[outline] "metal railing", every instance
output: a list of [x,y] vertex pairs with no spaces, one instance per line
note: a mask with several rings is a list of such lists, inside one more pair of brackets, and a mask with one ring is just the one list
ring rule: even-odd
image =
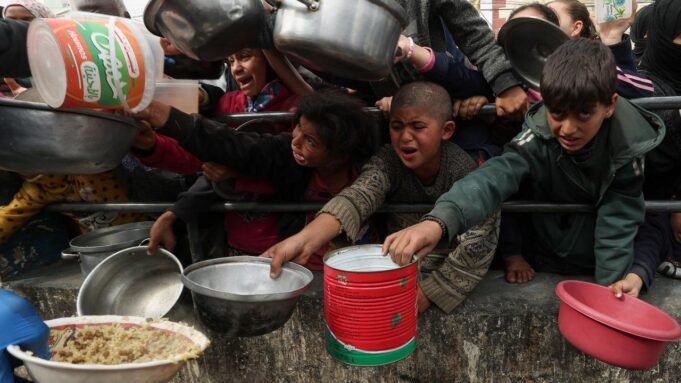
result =
[[[47,206],[45,210],[56,212],[84,212],[113,211],[147,213],[162,213],[171,207],[173,203],[76,203],[58,203]],[[207,211],[220,212],[313,212],[319,210],[324,204],[308,203],[271,203],[239,202],[212,205]],[[512,213],[590,213],[595,211],[594,206],[583,204],[559,204],[546,202],[526,201],[515,201],[502,203],[502,211]],[[261,113],[242,113],[220,116],[216,120],[220,122],[231,124],[238,124],[257,119],[265,119],[275,121],[290,120],[293,116],[293,112],[263,112]],[[681,95],[671,97],[654,97],[629,100],[634,104],[650,110],[681,109]],[[424,213],[431,210],[432,204],[388,204],[379,209],[378,213]],[[646,212],[681,212],[681,201],[646,201]],[[486,116],[492,116],[496,114],[494,103],[483,106],[479,114]],[[378,108],[365,108],[366,112],[377,115],[382,113]]]
[[[294,112],[260,112],[258,113],[238,113],[234,114],[217,116],[212,119],[227,124],[239,124],[257,119],[265,119],[273,121],[286,121],[292,119]],[[628,100],[641,107],[651,110],[681,109],[681,96],[671,96],[669,97],[653,97]],[[496,108],[495,104],[487,104],[482,107],[478,115],[481,116],[496,116]],[[382,113],[379,109],[372,107],[363,109],[368,113],[374,115],[381,115]]]
[[[173,203],[55,203],[47,206],[45,210],[55,212],[89,212],[110,211],[148,213],[161,213],[172,207]],[[314,212],[319,210],[324,204],[312,203],[273,203],[240,202],[232,203],[216,204],[205,210],[209,212],[272,212],[276,213],[291,212]],[[546,202],[524,201],[503,202],[501,209],[505,212],[512,213],[591,213],[596,210],[592,205],[584,204],[561,204]],[[389,204],[379,208],[378,213],[425,213],[430,211],[434,205],[428,204]],[[645,207],[647,212],[681,212],[681,201],[645,201]]]

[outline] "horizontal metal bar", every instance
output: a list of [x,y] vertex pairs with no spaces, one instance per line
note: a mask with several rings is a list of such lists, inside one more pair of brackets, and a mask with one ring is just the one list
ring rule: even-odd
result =
[[[172,203],[58,203],[46,206],[46,211],[59,212],[88,212],[111,211],[150,213],[161,213],[172,207]],[[312,212],[317,211],[324,205],[316,203],[286,203],[268,204],[253,202],[230,203],[217,204],[210,207],[208,211],[218,212],[222,211],[229,212]],[[544,202],[522,201],[515,201],[502,204],[502,211],[510,213],[590,213],[595,211],[594,206],[583,204],[560,204]],[[427,213],[433,208],[431,204],[389,204],[380,208],[378,213]],[[646,212],[681,212],[681,201],[646,201]]]
[[[227,124],[239,124],[256,119],[266,119],[270,121],[287,121],[293,118],[294,112],[261,112],[257,113],[237,113],[233,114],[216,116],[211,118],[216,121]],[[673,96],[671,97],[656,97],[642,98],[630,100],[633,103],[644,108],[651,110],[681,109],[681,96]],[[496,116],[496,108],[495,104],[486,104],[480,109],[479,116]],[[379,115],[383,113],[380,110],[374,107],[368,107],[363,110],[373,115]]]

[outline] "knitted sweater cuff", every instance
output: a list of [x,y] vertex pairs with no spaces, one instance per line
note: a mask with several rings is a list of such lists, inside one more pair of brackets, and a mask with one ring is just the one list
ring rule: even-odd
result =
[[502,73],[495,78],[490,84],[494,92],[497,96],[507,90],[515,86],[521,86],[522,82],[514,75],[512,71],[508,71]]
[[325,213],[333,216],[341,223],[341,231],[345,231],[347,236],[353,243],[357,241],[362,224],[356,210],[352,205],[349,200],[341,196],[337,196],[325,204],[317,214]]

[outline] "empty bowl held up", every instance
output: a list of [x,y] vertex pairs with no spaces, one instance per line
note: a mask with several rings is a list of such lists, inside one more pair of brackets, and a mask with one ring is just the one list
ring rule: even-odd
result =
[[589,355],[604,362],[623,368],[637,370],[649,369],[657,364],[668,342],[672,342],[681,339],[681,327],[677,321],[661,310],[639,299],[625,295],[617,299],[609,288],[592,283],[581,281],[567,280],[559,283],[556,288],[556,293],[561,301],[558,322],[560,332],[572,345]]
[[113,254],[97,265],[86,278],[79,291],[77,299],[77,315],[125,315],[158,318],[165,316],[171,310],[182,294],[183,286],[181,279],[182,265],[173,254],[164,249],[159,249],[151,257],[146,254],[147,246],[137,246],[121,250]]
[[298,299],[305,291],[313,279],[312,273],[303,266],[289,262],[283,266],[281,275],[276,279],[270,278],[270,269],[271,259],[262,257],[246,256],[235,256],[202,261],[186,268],[182,277],[183,284],[191,291],[196,313],[203,324],[210,329],[231,336],[253,336],[265,334],[275,330],[284,325],[292,315]]

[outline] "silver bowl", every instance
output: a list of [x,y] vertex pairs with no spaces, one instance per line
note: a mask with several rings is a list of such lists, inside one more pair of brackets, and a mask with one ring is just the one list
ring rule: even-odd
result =
[[0,99],[0,134],[3,138],[0,142],[0,169],[24,173],[75,174],[95,174],[110,170],[119,165],[123,157],[127,154],[140,127],[139,123],[131,119],[109,113],[78,109],[69,110],[53,109],[45,104],[4,99]]
[[159,318],[164,316],[171,310],[182,294],[183,286],[181,279],[182,265],[173,254],[161,248],[152,257],[146,254],[147,246],[138,246],[122,250],[110,256],[96,266],[86,278],[80,289],[77,300],[77,315],[114,315],[150,317]]
[[283,266],[281,275],[276,279],[270,278],[270,269],[271,259],[262,257],[244,256],[236,256],[203,261],[192,265],[185,269],[181,280],[192,293],[195,310],[203,324],[212,330],[225,333],[229,336],[253,336],[265,334],[277,329],[287,322],[292,314],[298,299],[305,291],[313,279],[313,274],[303,266],[289,262]]

